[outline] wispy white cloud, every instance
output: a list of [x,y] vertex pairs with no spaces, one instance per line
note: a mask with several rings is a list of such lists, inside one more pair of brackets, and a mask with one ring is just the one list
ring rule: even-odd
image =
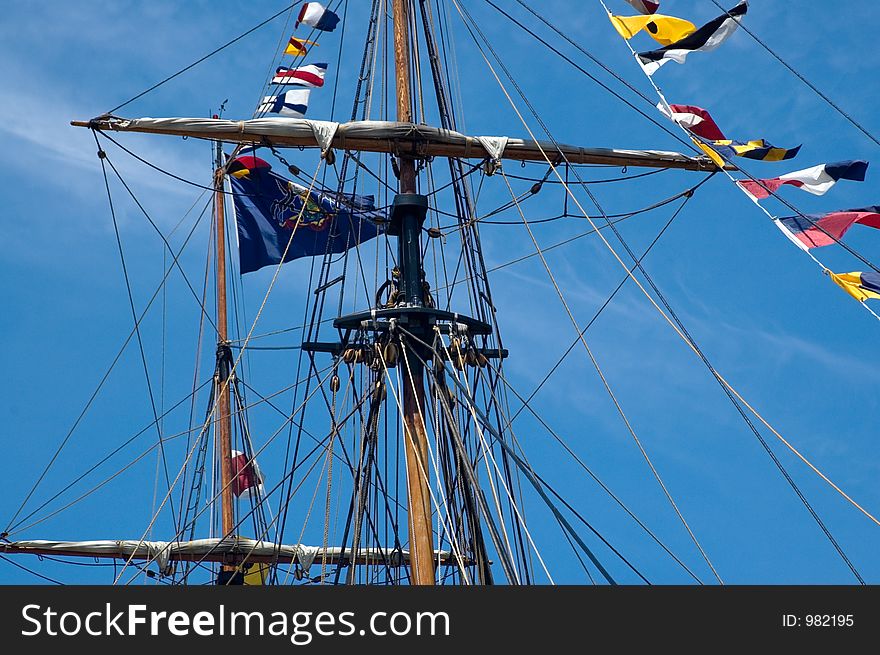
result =
[[[7,145],[7,151],[13,153],[18,166],[33,164],[34,174],[42,174],[45,169],[37,164],[51,162],[53,171],[62,173],[57,177],[69,179],[71,175],[82,178],[82,172],[87,172],[90,179],[100,168],[93,137],[88,130],[70,126],[72,117],[89,118],[80,108],[53,100],[47,103],[45,94],[7,88],[0,93],[0,101],[8,109],[6,118],[0,126],[0,132],[12,139]],[[162,168],[179,172],[200,170],[195,161],[179,149],[158,144],[162,137],[155,137],[152,143],[142,137],[135,137],[139,143],[136,150],[140,156]],[[191,195],[191,190],[168,177],[147,169],[142,164],[134,162],[127,154],[120,153],[117,161],[113,161],[124,175],[137,176],[139,181],[153,190]],[[116,149],[110,144],[108,149]]]

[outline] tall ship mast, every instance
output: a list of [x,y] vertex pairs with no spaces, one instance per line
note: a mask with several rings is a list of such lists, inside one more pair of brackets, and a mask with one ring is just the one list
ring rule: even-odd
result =
[[[620,17],[609,9],[610,24],[629,42],[642,28],[668,40],[664,49],[632,53],[659,99],[654,120],[680,141],[682,152],[562,143],[548,130],[462,2],[430,0],[375,0],[360,12],[342,1],[298,3],[279,13],[297,24],[253,117],[128,117],[140,95],[99,117],[70,123],[93,134],[114,224],[124,200],[147,217],[163,241],[163,277],[152,299],[135,306],[121,240],[119,250],[131,303],[132,327],[122,349],[139,349],[154,419],[59,490],[42,490],[56,459],[51,459],[8,522],[0,547],[3,557],[112,567],[112,583],[478,585],[555,583],[558,567],[567,581],[644,584],[657,580],[596,522],[577,494],[560,492],[551,467],[534,464],[528,444],[532,430],[546,432],[584,481],[603,493],[621,522],[610,524],[649,543],[675,582],[723,584],[724,576],[653,457],[595,349],[587,331],[624,284],[635,290],[736,411],[777,474],[855,582],[865,580],[789,468],[792,460],[861,519],[879,525],[873,513],[784,435],[709,358],[642,263],[668,226],[710,179],[728,179],[751,195],[778,196],[780,184],[750,175],[737,157],[788,160],[796,150],[724,139],[704,109],[669,103],[654,74],[676,52],[708,51],[741,24],[748,3],[740,3],[703,27],[651,13],[643,2],[644,14]],[[569,439],[582,440],[587,434],[560,435],[531,401],[571,354],[583,357],[623,434],[635,447],[652,491],[664,506],[663,522],[676,527],[675,544],[604,482]],[[507,347],[503,334],[505,308],[493,294],[481,230],[492,223],[524,227],[534,264],[546,277],[546,295],[557,303],[565,343],[545,338],[548,347],[570,346],[531,395],[520,392],[510,379],[511,359],[531,356]],[[199,308],[197,360],[191,391],[176,404],[155,401],[146,318],[172,278]],[[156,461],[153,511],[142,532],[51,540],[43,531],[55,516],[113,488],[117,476],[144,461]],[[447,33],[453,14],[473,38],[490,76],[523,124],[521,134],[471,135],[458,123],[455,82],[448,68],[456,50]],[[548,259],[550,250],[587,234],[607,248],[621,283],[588,324],[576,312]],[[211,227],[184,216],[185,241],[156,227],[138,190],[115,163],[124,156],[198,188]],[[186,138],[194,148],[212,147],[211,179],[189,180],[154,165],[125,140],[132,134]],[[343,52],[337,34],[360,33],[351,115],[339,122],[335,90],[329,120],[306,118],[310,94],[328,92],[333,67],[314,58]],[[870,312],[872,270],[853,282],[821,264],[804,238],[844,245],[835,227],[799,213],[792,219],[770,219]],[[621,213],[604,210],[591,184],[623,183],[668,170],[682,184],[659,202],[631,194],[637,209]],[[645,212],[671,210],[670,220],[644,253],[632,250],[615,223]],[[582,230],[560,244],[541,244],[534,233],[542,222],[577,219]],[[208,251],[200,273],[181,257],[193,234],[207,236]],[[848,210],[855,224],[880,227],[880,209]],[[561,207],[558,217],[530,218],[533,197]],[[492,184],[510,197],[486,211],[480,194]],[[244,298],[244,276],[260,280],[259,298]],[[269,392],[252,378],[266,371],[281,391]],[[200,358],[213,362],[210,379],[201,380]],[[859,161],[836,179],[857,179]],[[361,32],[350,15],[367,13]],[[519,28],[520,19],[489,3]],[[551,550],[542,546],[549,531],[556,535]],[[520,318],[540,330],[541,317]],[[841,170],[825,165],[819,177]]]

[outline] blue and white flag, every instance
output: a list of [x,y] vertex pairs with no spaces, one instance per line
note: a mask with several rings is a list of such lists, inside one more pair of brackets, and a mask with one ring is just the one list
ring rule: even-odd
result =
[[376,209],[373,196],[344,195],[339,201],[290,181],[272,172],[269,163],[252,154],[246,154],[230,162],[227,169],[232,190],[238,238],[240,270],[242,274],[295,259],[343,252],[380,234],[386,219],[386,213]]
[[262,102],[258,109],[258,113],[262,114],[269,113],[273,113],[282,116],[298,118],[303,118],[307,111],[310,91],[309,89],[294,89],[277,96],[270,96],[264,97]]

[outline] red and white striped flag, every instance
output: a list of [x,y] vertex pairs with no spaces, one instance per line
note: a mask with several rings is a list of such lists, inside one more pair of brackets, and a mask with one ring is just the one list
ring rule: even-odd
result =
[[272,80],[272,84],[283,85],[294,85],[312,88],[322,87],[324,84],[324,79],[328,66],[326,63],[317,63],[294,68],[278,67],[275,75]]

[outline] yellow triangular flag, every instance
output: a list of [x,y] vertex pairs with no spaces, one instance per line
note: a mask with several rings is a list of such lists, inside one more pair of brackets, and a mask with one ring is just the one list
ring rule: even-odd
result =
[[612,24],[623,38],[628,40],[644,29],[655,41],[665,46],[681,40],[696,31],[696,26],[688,21],[674,17],[656,14],[643,16],[619,16],[609,15]]

